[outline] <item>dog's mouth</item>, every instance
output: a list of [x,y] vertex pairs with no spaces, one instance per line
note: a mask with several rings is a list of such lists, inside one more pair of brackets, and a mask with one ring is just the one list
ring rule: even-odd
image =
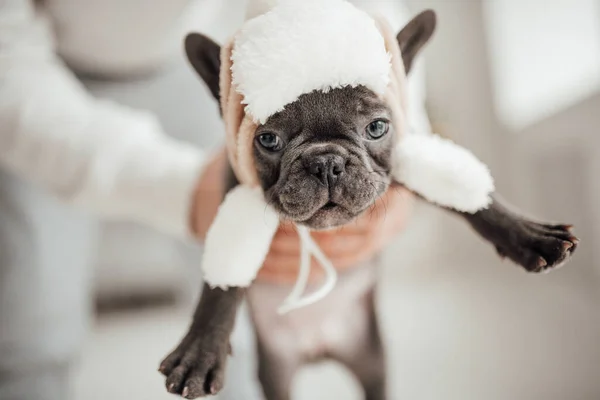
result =
[[296,221],[311,228],[320,230],[323,229],[331,229],[345,224],[356,217],[356,213],[351,211],[340,204],[333,201],[329,201],[312,213],[309,217],[299,221]]
[[326,211],[331,210],[332,210],[337,207],[338,207],[338,204],[334,203],[336,202],[328,201],[320,210]]
[[379,194],[374,192],[368,194],[357,200],[351,201],[347,198],[316,192],[310,196],[304,194],[299,196],[298,191],[294,191],[294,194],[286,198],[285,197],[277,196],[272,203],[277,207],[279,213],[283,219],[303,225],[315,230],[323,230],[336,228],[344,225],[355,219],[371,206],[377,198]]
[[281,186],[273,186],[266,194],[276,208],[282,219],[306,226],[312,229],[319,230],[336,228],[349,223],[366,211],[387,188],[384,182],[372,181],[370,176],[361,169],[352,175],[337,183],[335,187],[329,188],[316,183],[312,177],[306,176],[303,172],[288,176],[286,182]]
[[364,211],[370,204],[365,204],[365,207],[358,210],[350,209],[345,205],[329,200],[321,206],[317,206],[310,211],[307,211],[299,215],[290,212],[284,207],[280,208],[280,212],[284,218],[306,226],[312,229],[319,230],[325,230],[335,228],[344,225],[354,219]]

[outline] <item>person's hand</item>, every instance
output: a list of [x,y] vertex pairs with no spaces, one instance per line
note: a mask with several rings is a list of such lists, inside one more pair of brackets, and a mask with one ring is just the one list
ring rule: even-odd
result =
[[219,207],[224,198],[225,182],[225,175],[227,164],[227,154],[224,148],[223,150],[216,154],[203,172],[199,180],[191,202],[190,223],[190,227],[193,234],[203,243],[208,230],[216,215]]
[[[339,229],[328,231],[311,232],[312,236],[323,251],[338,270],[347,269],[371,258],[384,247],[404,228],[411,210],[414,198],[411,192],[401,186],[393,186],[376,203],[374,207],[366,212],[355,221]],[[300,245],[298,234],[291,224],[282,224],[275,236],[269,253],[258,275],[257,279],[278,283],[291,283],[295,282],[299,267]],[[311,278],[319,276],[320,269],[313,260]]]

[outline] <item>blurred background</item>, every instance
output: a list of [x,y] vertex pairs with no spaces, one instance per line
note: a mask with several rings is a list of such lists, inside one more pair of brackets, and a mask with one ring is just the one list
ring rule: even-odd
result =
[[[492,247],[480,240],[465,223],[428,205],[419,204],[405,233],[385,252],[382,290],[379,299],[385,335],[389,344],[391,399],[444,400],[595,400],[600,398],[600,253],[600,134],[600,0],[405,0],[411,15],[429,7],[438,13],[438,30],[418,64],[426,82],[427,108],[435,131],[465,145],[490,166],[503,197],[533,217],[574,223],[582,244],[569,265],[548,275],[528,275],[509,262],[501,262]],[[199,250],[133,224],[102,223],[94,278],[96,313],[77,371],[76,400],[169,399],[157,369],[160,360],[170,351],[186,330],[199,287]],[[156,111],[170,133],[208,148],[220,145],[222,128],[216,107],[179,52],[174,64],[157,78],[112,84],[88,78],[83,81],[96,95]],[[295,382],[295,398],[299,400],[360,399],[355,382],[339,366],[327,363],[305,368]],[[222,43],[243,20],[243,1],[202,0],[194,2],[173,39],[179,41],[191,26],[206,26],[205,32]],[[172,110],[170,103],[174,98],[194,104],[202,124]],[[161,97],[151,94],[160,87]]]

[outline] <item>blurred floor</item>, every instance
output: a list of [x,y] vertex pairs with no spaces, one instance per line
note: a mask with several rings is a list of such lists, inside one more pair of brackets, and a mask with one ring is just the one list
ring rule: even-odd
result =
[[[600,332],[597,308],[585,293],[577,292],[576,288],[562,288],[525,283],[508,288],[505,282],[475,282],[456,279],[413,288],[403,284],[388,285],[383,294],[383,305],[390,348],[393,399],[500,400],[555,400],[596,400],[600,393],[600,383],[597,378],[600,356],[597,345]],[[162,378],[156,370],[159,361],[176,342],[186,327],[190,314],[168,309],[157,311],[119,315],[100,319],[90,339],[78,374],[77,399],[96,400],[115,399],[168,399],[173,397],[165,393]],[[360,399],[356,392],[356,385],[346,373],[330,365],[304,370],[296,383],[297,400]]]
[[[527,275],[507,262],[500,262],[488,246],[480,245],[489,263],[478,265],[455,260],[472,258],[461,253],[461,245],[426,249],[433,242],[440,243],[439,212],[426,209],[400,241],[387,254],[380,300],[385,334],[389,345],[391,399],[426,400],[597,400],[600,396],[600,347],[598,343],[600,336],[600,300],[597,281],[577,279],[579,265],[575,262],[549,275]],[[163,380],[156,369],[161,358],[176,344],[189,322],[189,310],[163,308],[131,313],[113,314],[99,319],[90,337],[77,374],[77,399],[94,400],[142,399],[147,400],[172,399],[163,389]],[[331,363],[303,369],[295,384],[295,400],[360,399],[356,385],[346,372]],[[397,260],[403,260],[401,269]],[[441,265],[440,259],[449,260]]]

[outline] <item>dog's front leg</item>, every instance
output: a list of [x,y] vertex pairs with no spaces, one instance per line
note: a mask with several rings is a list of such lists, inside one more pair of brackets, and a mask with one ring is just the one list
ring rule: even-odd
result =
[[494,196],[489,207],[472,214],[459,212],[477,232],[485,239],[492,243],[501,257],[507,257],[530,272],[542,272],[562,265],[576,249],[579,240],[571,233],[572,225],[562,224],[555,224],[536,222],[521,216],[502,205],[497,196]]
[[216,394],[223,386],[226,361],[231,350],[230,345],[230,338],[235,322],[237,311],[243,298],[245,290],[241,288],[231,288],[225,291],[217,288],[213,289],[205,284],[189,330],[177,348],[161,363],[160,370],[166,377],[166,386],[169,392],[181,395],[189,399]]

